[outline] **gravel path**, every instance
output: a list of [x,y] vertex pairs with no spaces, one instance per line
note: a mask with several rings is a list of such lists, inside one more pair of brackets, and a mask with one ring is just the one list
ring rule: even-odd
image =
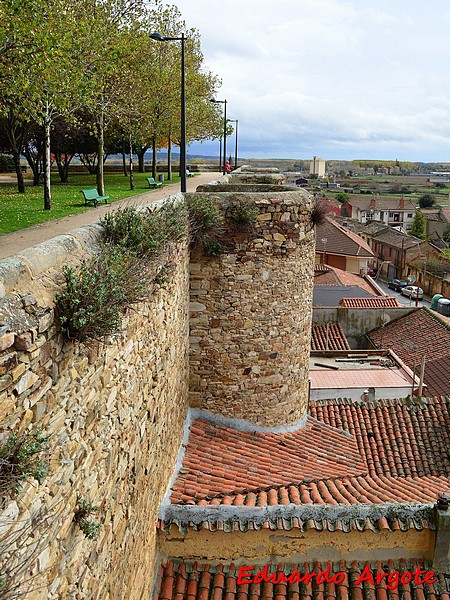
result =
[[[149,191],[129,198],[114,202],[108,205],[103,204],[86,212],[35,225],[12,233],[0,235],[0,259],[12,256],[25,249],[72,230],[86,225],[98,222],[110,209],[122,206],[144,205],[177,193],[180,189],[180,183],[167,184],[162,188]],[[194,192],[197,186],[218,179],[222,174],[215,172],[200,173],[187,180],[187,192]]]

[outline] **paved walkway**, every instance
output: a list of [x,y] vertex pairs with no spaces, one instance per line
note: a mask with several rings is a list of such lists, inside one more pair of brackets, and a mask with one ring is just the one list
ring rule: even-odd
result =
[[[162,188],[153,190],[107,205],[103,204],[86,212],[61,218],[32,226],[12,233],[0,235],[0,259],[12,256],[25,249],[72,230],[86,225],[98,222],[112,207],[116,208],[123,206],[144,205],[174,194],[180,191],[180,183],[166,184]],[[222,175],[217,172],[200,173],[187,180],[187,192],[193,192],[200,185],[216,180]]]

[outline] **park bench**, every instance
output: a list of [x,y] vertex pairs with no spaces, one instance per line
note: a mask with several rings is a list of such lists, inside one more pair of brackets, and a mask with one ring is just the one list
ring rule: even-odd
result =
[[96,208],[99,201],[104,200],[107,205],[108,203],[109,196],[103,196],[99,195],[97,189],[93,188],[91,189],[87,189],[81,190],[85,200],[85,205],[92,204],[92,202]]
[[162,182],[156,182],[154,178],[152,177],[148,177],[147,180],[150,188],[158,188],[163,186]]

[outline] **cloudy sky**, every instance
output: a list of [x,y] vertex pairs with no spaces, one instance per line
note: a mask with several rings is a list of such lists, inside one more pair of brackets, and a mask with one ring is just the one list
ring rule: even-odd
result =
[[[174,0],[186,21],[188,27],[196,27],[200,33],[205,65],[223,80],[218,99],[228,99],[228,118],[239,120],[239,156],[250,157],[309,158],[316,155],[328,160],[365,158],[422,161],[450,161],[450,2],[445,0],[244,0]],[[191,146],[189,152],[218,153],[218,142]],[[234,137],[227,142],[234,149]]]

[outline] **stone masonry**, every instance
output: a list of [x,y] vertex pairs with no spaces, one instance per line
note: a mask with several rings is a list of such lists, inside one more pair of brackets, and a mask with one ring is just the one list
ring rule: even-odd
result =
[[[54,318],[55,293],[61,289],[63,264],[73,264],[96,253],[103,231],[99,225],[82,228],[29,249],[0,263],[0,446],[12,434],[40,430],[49,436],[47,455],[49,472],[42,482],[27,481],[19,492],[7,494],[0,502],[0,586],[7,585],[10,593],[39,600],[73,599],[134,600],[151,597],[157,559],[156,529],[159,505],[169,485],[182,439],[189,398],[189,368],[192,405],[227,417],[242,418],[263,426],[297,423],[306,413],[308,394],[308,369],[314,253],[314,233],[310,218],[313,200],[307,193],[283,186],[279,175],[227,176],[203,192],[214,198],[227,219],[222,238],[228,252],[212,258],[196,252],[190,257],[184,242],[167,251],[173,270],[169,286],[151,292],[146,300],[126,313],[121,333],[103,340],[83,343],[63,340]],[[97,539],[86,538],[75,517],[79,497],[101,508],[91,517],[102,525]],[[255,222],[251,227],[233,219],[233,209],[244,201],[258,208]],[[190,341],[188,325],[189,289],[189,259],[191,264]]]
[[[55,324],[53,311],[54,295],[61,282],[61,265],[95,250],[100,228],[91,227],[82,229],[26,251],[19,257],[0,262],[0,278],[3,296],[0,300],[0,441],[4,442],[12,430],[19,433],[36,428],[49,435],[48,459],[49,473],[41,484],[33,480],[24,484],[22,491],[2,499],[0,507],[0,573],[10,593],[37,600],[66,599],[140,599],[149,596],[152,588],[156,553],[156,527],[158,506],[168,486],[181,440],[187,409],[188,387],[188,254],[185,243],[172,249],[169,257],[176,268],[167,289],[160,289],[125,315],[122,333],[100,342],[81,343],[64,341]],[[100,533],[95,540],[87,539],[74,519],[78,495],[101,508],[91,518],[101,523]]]
[[[252,184],[247,174],[243,185],[240,176],[229,176],[226,184],[203,186],[200,191],[212,197],[225,216],[225,229],[221,237],[228,251],[214,258],[199,251],[191,255],[190,274],[190,405],[226,417],[244,419],[261,426],[291,425],[306,415],[308,400],[308,367],[310,344],[314,249],[314,229],[311,223],[312,198],[307,192],[280,185]],[[235,207],[244,203],[257,208],[258,213],[253,225],[247,226],[234,220]],[[240,184],[240,192],[233,191]],[[228,193],[227,183],[233,190]]]

